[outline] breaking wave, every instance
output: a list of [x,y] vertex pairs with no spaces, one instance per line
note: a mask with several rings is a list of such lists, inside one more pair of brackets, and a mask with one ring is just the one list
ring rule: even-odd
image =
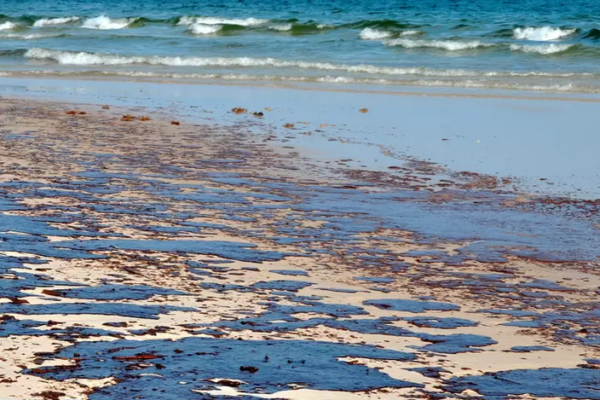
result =
[[35,27],[44,27],[60,25],[71,24],[80,21],[80,17],[74,17],[48,18],[43,18],[35,21],[33,25]]
[[238,18],[234,18],[206,17],[193,17],[183,16],[185,17],[180,17],[177,23],[179,25],[190,25],[194,24],[215,25],[234,25],[247,27],[254,26],[262,25],[267,23],[270,21],[265,19],[249,18],[242,19]]
[[190,26],[189,31],[196,35],[207,35],[214,34],[221,30],[223,26],[219,25],[210,25],[199,23],[195,23],[191,25]]
[[519,51],[527,53],[534,53],[543,55],[547,55],[561,53],[575,47],[577,45],[567,44],[553,44],[539,45],[524,45],[512,44],[509,48],[513,51]]
[[[532,71],[528,72],[504,71],[483,71],[459,69],[435,69],[420,67],[392,67],[363,64],[338,64],[326,62],[314,62],[290,60],[272,58],[232,57],[171,57],[149,56],[128,56],[124,55],[52,50],[40,48],[33,48],[28,50],[14,51],[4,54],[0,51],[0,56],[12,56],[19,55],[29,59],[48,60],[67,65],[131,65],[140,64],[177,67],[248,67],[293,68],[311,70],[336,71],[351,73],[405,76],[409,75],[435,77],[546,77],[553,78],[590,77],[597,76],[592,73],[553,72]],[[547,46],[563,46],[553,44]]]
[[281,23],[279,24],[273,24],[268,27],[268,29],[283,32],[290,31],[293,29],[294,25],[291,23]]
[[269,28],[271,30],[276,30],[276,31],[289,33],[293,35],[300,35],[317,34],[331,30],[336,28],[332,25],[311,22],[303,23],[299,23],[296,21],[293,22],[275,23],[270,25]]
[[396,39],[388,40],[384,42],[387,46],[398,46],[409,49],[420,48],[430,48],[441,49],[449,51],[458,51],[482,48],[490,47],[494,46],[494,44],[477,41],[465,41],[443,40],[415,40],[403,38]]
[[83,28],[91,29],[108,30],[114,30],[123,29],[128,27],[132,24],[138,20],[138,18],[123,18],[113,19],[106,16],[101,16],[97,17],[91,18],[85,20],[82,25]]
[[5,34],[0,34],[0,39],[26,40],[35,40],[51,38],[65,37],[69,35],[63,34],[50,34],[32,33],[28,34],[10,33]]
[[360,32],[359,37],[364,40],[380,40],[388,38],[394,35],[393,34],[392,32],[380,30],[372,28],[366,27],[368,28],[365,28]]
[[407,36],[418,35],[422,34],[422,32],[418,30],[408,30],[401,32],[401,36]]
[[[121,65],[142,64],[181,67],[261,67],[290,68],[343,71],[357,73],[396,75],[417,74],[428,75],[430,70],[422,68],[401,68],[377,66],[362,64],[358,65],[338,64],[323,62],[294,61],[269,58],[235,57],[228,58],[224,57],[171,57],[149,56],[130,56],[114,54],[63,51],[38,48],[31,48],[24,53],[24,57],[31,59],[50,60],[66,65]],[[447,70],[446,75],[451,76],[470,76],[472,72],[461,70]]]
[[519,40],[542,41],[551,41],[560,39],[569,36],[573,34],[578,30],[574,29],[564,29],[553,27],[547,27],[534,27],[516,28],[513,30],[513,34],[514,38]]
[[0,24],[0,31],[8,30],[12,30],[18,27],[19,25],[10,21],[3,22],[5,23]]

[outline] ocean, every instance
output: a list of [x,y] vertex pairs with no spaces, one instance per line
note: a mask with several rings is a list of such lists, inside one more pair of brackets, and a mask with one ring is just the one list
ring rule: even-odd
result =
[[0,76],[29,76],[112,77],[155,80],[251,82],[273,84],[309,82],[334,85],[411,86],[477,88],[557,92],[600,93],[600,2],[579,0],[477,0],[382,0],[265,0],[259,1],[233,0],[179,1],[151,0],[96,1],[70,0],[3,0],[0,6]]

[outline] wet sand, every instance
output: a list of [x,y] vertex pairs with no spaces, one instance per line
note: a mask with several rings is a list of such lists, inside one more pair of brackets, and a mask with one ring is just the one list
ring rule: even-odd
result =
[[278,119],[276,107],[250,109],[240,115],[230,111],[237,103],[220,109],[227,119],[187,118],[168,108],[102,108],[102,103],[78,105],[27,99],[3,99],[0,105],[0,213],[1,299],[0,304],[0,399],[148,399],[273,398],[310,399],[409,398],[600,398],[598,303],[600,240],[596,201],[541,196],[519,191],[511,178],[457,171],[413,158],[397,158],[378,168],[362,167],[359,155],[353,161],[310,154],[293,138],[309,136],[298,121],[278,135],[264,123]]
[[[600,142],[594,116],[599,96],[509,91],[495,91],[430,88],[392,88],[376,91],[365,85],[328,85],[262,86],[256,83],[247,85],[201,84],[174,82],[152,82],[15,78],[0,78],[1,95],[55,101],[98,104],[104,103],[126,107],[141,107],[160,110],[172,115],[205,124],[235,125],[244,122],[259,132],[271,131],[275,141],[280,140],[315,158],[332,161],[347,160],[348,165],[383,170],[409,157],[435,162],[455,172],[466,171],[510,178],[520,191],[545,195],[591,199],[600,198],[600,162],[595,152]],[[257,110],[271,109],[261,121],[250,118],[242,119],[229,113],[234,106]],[[292,130],[282,128],[289,123],[296,125]],[[370,112],[364,114],[357,111],[366,107]]]

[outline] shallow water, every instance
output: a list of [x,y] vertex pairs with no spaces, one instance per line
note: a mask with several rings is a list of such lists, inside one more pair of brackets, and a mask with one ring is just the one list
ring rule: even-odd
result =
[[[321,160],[353,159],[347,165],[385,171],[409,157],[435,162],[453,171],[468,171],[518,179],[520,188],[524,192],[594,199],[600,198],[600,161],[596,156],[599,138],[593,116],[598,104],[585,97],[562,96],[558,98],[534,97],[496,98],[491,91],[489,98],[472,97],[464,91],[453,90],[446,93],[435,93],[422,89],[400,95],[353,92],[319,91],[247,86],[164,84],[141,82],[114,82],[91,80],[71,81],[63,79],[34,79],[0,78],[0,92],[4,95],[90,104],[104,103],[113,105],[167,110],[178,118],[209,124],[226,125],[245,124],[258,132],[271,132],[287,145],[292,145],[302,153]],[[261,121],[251,116],[238,116],[229,111],[234,107],[244,107],[252,111],[273,108]],[[296,130],[283,129],[283,124],[296,123]],[[363,114],[357,111],[367,106],[370,112]],[[572,129],[573,121],[579,121],[577,130]],[[298,132],[312,132],[306,136]]]
[[396,1],[373,2],[365,0],[345,1],[267,1],[257,2],[224,0],[206,1],[153,1],[131,0],[124,2],[105,0],[91,3],[78,0],[51,2],[39,0],[22,1],[7,0],[0,7],[0,72],[7,74],[113,75],[202,80],[213,79],[240,81],[256,80],[273,82],[300,81],[386,85],[454,86],[463,87],[599,93],[600,89],[599,3],[581,0],[567,3],[558,1]]

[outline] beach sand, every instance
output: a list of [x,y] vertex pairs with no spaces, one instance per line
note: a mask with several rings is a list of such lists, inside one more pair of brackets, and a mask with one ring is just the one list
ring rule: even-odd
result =
[[[130,399],[287,398],[293,399],[500,398],[599,398],[598,347],[599,230],[596,202],[525,192],[514,177],[462,171],[403,154],[391,159],[381,146],[363,146],[365,162],[357,150],[350,161],[336,156],[353,147],[343,139],[324,139],[338,150],[329,152],[301,141],[319,134],[276,107],[257,106],[239,114],[231,111],[242,102],[218,106],[223,118],[200,106],[195,118],[167,107],[105,105],[101,100],[84,104],[65,103],[59,94],[53,102],[38,98],[3,98],[0,104],[0,243],[2,299],[0,303],[0,399]],[[347,113],[349,122],[378,111],[370,107],[368,114],[349,108],[335,114]],[[283,128],[280,119],[286,119],[295,126]]]

